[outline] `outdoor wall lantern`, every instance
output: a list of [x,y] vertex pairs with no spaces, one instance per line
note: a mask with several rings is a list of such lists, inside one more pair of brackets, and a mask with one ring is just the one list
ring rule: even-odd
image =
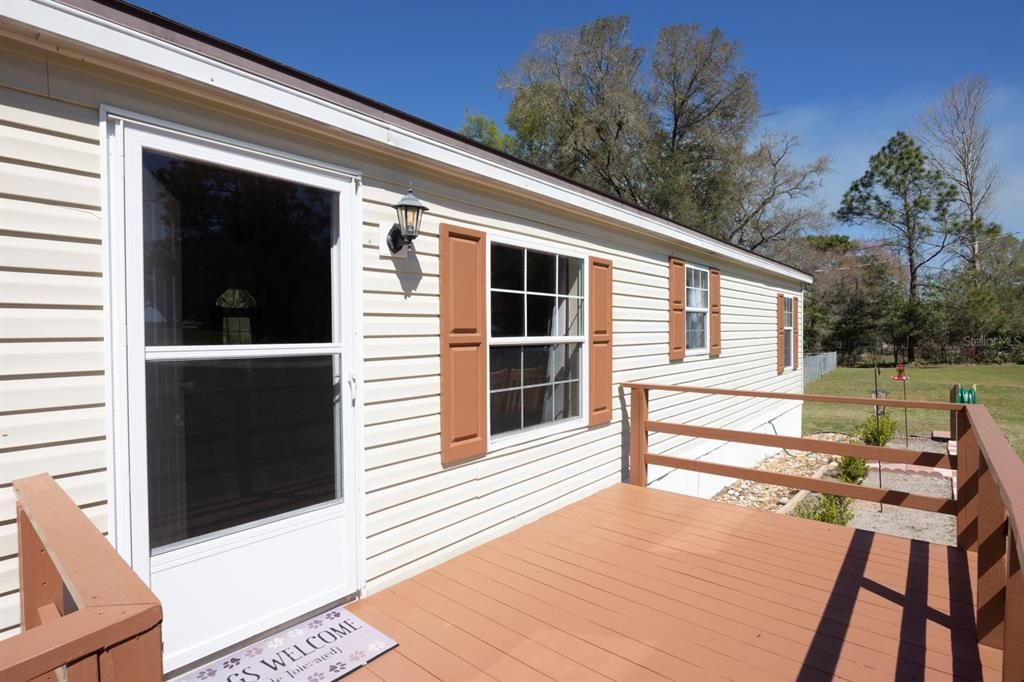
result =
[[404,245],[411,248],[413,240],[418,236],[423,214],[429,210],[415,195],[411,188],[400,201],[392,206],[397,211],[398,223],[393,225],[387,236],[387,245],[392,253],[397,253]]

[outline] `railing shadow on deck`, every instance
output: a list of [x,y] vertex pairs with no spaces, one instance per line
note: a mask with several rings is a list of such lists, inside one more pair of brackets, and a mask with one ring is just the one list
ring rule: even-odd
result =
[[[1003,680],[1018,682],[1024,679],[1024,524],[1024,466],[984,406],[926,401],[912,401],[633,383],[622,384],[630,393],[630,431],[629,476],[631,484],[647,486],[647,465],[658,465],[853,498],[957,516],[957,548],[948,548],[950,614],[944,614],[927,606],[928,555],[931,544],[912,540],[903,595],[866,577],[865,570],[872,534],[856,530],[809,650],[800,677],[805,680],[820,676],[823,665],[834,672],[839,656],[824,646],[823,637],[835,637],[835,622],[845,635],[854,602],[838,588],[844,584],[872,592],[902,606],[897,679],[921,679],[924,674],[925,631],[929,620],[949,625],[954,649],[954,674],[964,679],[981,678],[980,644],[1002,650]],[[649,394],[652,390],[768,399],[823,402],[950,411],[957,454],[940,454],[901,448],[890,448],[654,421],[649,419]],[[647,436],[651,432],[864,458],[872,460],[953,469],[957,474],[957,499],[952,500],[651,453]],[[977,578],[972,592],[967,559],[967,552],[977,555]],[[963,635],[972,632],[976,635],[968,642]]]
[[39,475],[13,482],[16,497],[22,633],[0,642],[0,681],[23,682],[30,680],[66,680],[70,682],[157,681],[162,678],[161,605],[157,598],[50,475]]
[[921,680],[926,678],[927,629],[929,620],[948,629],[952,640],[952,673],[957,679],[968,680],[983,679],[978,639],[964,635],[976,631],[968,566],[963,553],[951,547],[946,548],[948,569],[949,615],[928,605],[929,578],[929,553],[936,545],[916,540],[911,541],[904,591],[900,593],[867,577],[866,572],[869,554],[875,537],[873,533],[856,528],[836,579],[836,585],[854,586],[856,593],[852,596],[835,588],[828,599],[797,678],[798,682],[808,682],[821,679],[823,670],[830,677],[835,675],[841,651],[829,641],[837,638],[843,642],[851,621],[858,594],[862,590],[876,594],[902,608],[894,680]]

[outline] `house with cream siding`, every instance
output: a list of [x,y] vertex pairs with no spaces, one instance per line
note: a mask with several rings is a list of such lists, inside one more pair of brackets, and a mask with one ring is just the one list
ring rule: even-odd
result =
[[[12,479],[50,473],[164,603],[164,668],[176,669],[305,613],[377,592],[625,478],[630,427],[628,382],[800,393],[802,290],[811,276],[572,183],[430,124],[158,16],[111,0],[8,0],[0,5],[0,638],[20,631],[18,548]],[[651,399],[651,418],[754,432],[801,435],[800,402],[672,392]],[[653,433],[650,448],[663,454],[748,466],[767,454],[765,448]],[[707,498],[731,481],[721,476],[650,466],[649,486]],[[409,186],[427,210],[414,240],[394,253],[386,242]]]

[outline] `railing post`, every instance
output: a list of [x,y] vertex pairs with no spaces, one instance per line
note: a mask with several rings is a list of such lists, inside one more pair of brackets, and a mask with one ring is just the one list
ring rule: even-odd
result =
[[964,551],[977,551],[979,538],[978,531],[978,464],[980,455],[976,432],[969,422],[965,409],[954,411],[956,427],[955,434],[957,449],[957,546]]
[[19,585],[21,600],[21,621],[23,630],[27,630],[40,626],[42,622],[41,610],[48,606],[53,606],[60,612],[63,607],[63,582],[52,560],[20,503],[16,503],[18,546],[20,567],[19,574]]
[[[950,426],[949,430],[950,436],[950,440],[954,442],[958,440],[958,419],[962,417],[961,412],[951,410],[949,414],[950,420]],[[949,402],[952,403],[956,403],[958,398],[960,384],[951,384]]]
[[[11,482],[16,501],[23,632],[0,642],[0,680],[90,682],[159,681],[163,677],[161,643],[162,610],[160,602],[56,481],[45,473]],[[75,601],[65,606],[65,596]]]
[[98,666],[99,654],[92,654],[67,666],[66,673],[66,682],[98,682],[101,680]]
[[1007,536],[1008,555],[1005,594],[1005,621],[1003,629],[1003,682],[1011,682],[1024,679],[1024,606],[1024,572],[1021,565],[1021,559],[1016,550],[1016,539],[1013,529],[1009,529]]
[[117,682],[123,680],[161,680],[163,675],[162,664],[162,647],[161,628],[159,625],[129,640],[122,642],[99,654],[99,679],[103,682],[110,680]]
[[645,424],[648,418],[648,388],[632,387],[631,392],[630,447],[630,484],[641,486],[647,486],[647,467],[646,458],[648,446],[648,436]]
[[1001,500],[996,482],[983,453],[980,453],[978,464],[978,488],[977,503],[978,553],[976,602],[977,614],[976,622],[979,643],[998,648],[1003,647],[1003,631],[1005,616],[1005,595],[1007,576],[1006,552],[1007,548],[1007,516]]

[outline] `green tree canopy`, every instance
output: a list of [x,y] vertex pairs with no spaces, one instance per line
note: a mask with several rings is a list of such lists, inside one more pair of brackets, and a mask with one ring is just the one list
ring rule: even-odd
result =
[[929,167],[925,153],[911,136],[899,131],[876,153],[870,157],[868,169],[845,193],[836,216],[842,222],[867,225],[880,230],[886,244],[900,257],[904,267],[908,305],[907,358],[914,361],[916,343],[920,335],[920,326],[913,322],[921,316],[919,287],[926,267],[945,253],[953,238],[950,209],[957,191],[944,177],[942,173]]
[[459,132],[467,137],[501,151],[510,152],[512,145],[512,137],[501,130],[495,121],[480,113],[467,110],[464,122]]
[[703,30],[697,23],[663,26],[652,50],[634,45],[629,34],[629,18],[604,17],[569,31],[542,34],[513,70],[502,75],[499,85],[513,96],[505,120],[510,133],[505,137],[494,122],[475,114],[468,115],[462,131],[471,137],[622,200],[749,249],[771,253],[782,241],[823,224],[824,210],[813,197],[830,162],[824,157],[804,166],[793,162],[797,139],[793,135],[769,134],[754,140],[759,108],[753,73],[740,67],[740,44],[727,40],[719,29]]

